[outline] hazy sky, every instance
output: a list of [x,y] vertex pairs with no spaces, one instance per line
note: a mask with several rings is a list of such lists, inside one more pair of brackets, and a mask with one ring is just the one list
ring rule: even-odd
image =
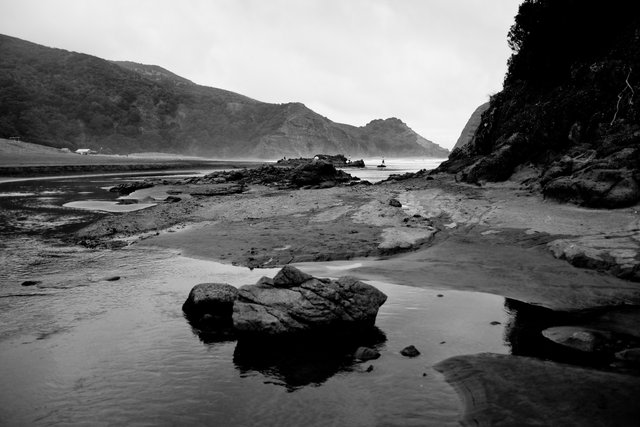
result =
[[506,37],[520,0],[73,0],[0,0],[0,33],[45,45],[95,55],[106,59],[123,60],[159,65],[196,83],[231,90],[261,101],[279,103],[298,101],[334,121],[361,126],[376,118],[398,117],[423,136],[447,148],[452,147],[473,110],[501,88],[509,54]]

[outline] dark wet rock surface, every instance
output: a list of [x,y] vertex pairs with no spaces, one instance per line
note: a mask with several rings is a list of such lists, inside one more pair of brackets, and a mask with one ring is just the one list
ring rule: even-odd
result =
[[258,284],[244,286],[239,289],[239,296],[234,306],[233,320],[234,326],[239,333],[250,335],[280,336],[331,332],[339,334],[363,328],[373,327],[379,307],[385,302],[387,297],[375,287],[349,277],[344,277],[334,280],[313,278],[300,272],[291,267],[287,267],[285,273],[275,277],[272,285],[266,281],[261,280]]
[[457,391],[464,405],[464,413],[461,420],[462,425],[485,425],[500,426],[533,425],[592,426],[613,425],[627,426],[636,425],[640,417],[640,407],[636,404],[640,396],[640,377],[632,375],[595,370],[527,357],[483,353],[474,355],[457,356],[438,363],[435,367]]

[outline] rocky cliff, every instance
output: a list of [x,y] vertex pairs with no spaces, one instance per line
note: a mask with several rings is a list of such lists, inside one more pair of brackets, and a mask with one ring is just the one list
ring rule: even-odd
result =
[[528,177],[524,184],[548,197],[594,207],[617,207],[633,205],[640,200],[640,112],[638,100],[640,93],[640,16],[638,3],[619,0],[608,2],[595,0],[577,1],[525,0],[521,7],[509,35],[509,43],[513,50],[503,90],[491,98],[489,107],[484,114],[471,143],[455,149],[439,170],[458,174],[460,179],[469,182],[508,180],[516,172]]
[[336,123],[316,113],[299,103],[268,104],[226,90],[197,85],[158,66],[124,61],[114,62],[87,55],[42,46],[0,34],[0,137],[19,137],[23,140],[57,147],[90,148],[106,153],[125,153],[145,151],[164,152],[227,158],[274,158],[302,156],[307,157],[320,153],[340,153],[350,156],[420,156],[443,157],[449,152],[418,135],[398,119],[375,121],[362,128]]
[[481,123],[482,114],[489,108],[489,101],[478,106],[474,111],[465,125],[462,131],[453,148],[454,150],[462,147],[468,144],[473,141],[476,132]]

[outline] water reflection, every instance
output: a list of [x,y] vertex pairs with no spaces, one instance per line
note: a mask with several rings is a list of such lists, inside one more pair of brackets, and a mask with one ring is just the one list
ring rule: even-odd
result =
[[584,319],[587,313],[578,311],[570,312],[555,311],[550,309],[506,298],[505,303],[505,308],[510,317],[505,329],[505,341],[511,348],[511,355],[532,357],[564,363],[602,368],[609,364],[609,360],[601,355],[594,353],[587,353],[554,343],[542,335],[542,331],[550,327],[567,325],[580,324]]
[[310,339],[280,340],[268,340],[242,339],[237,342],[233,357],[233,361],[241,376],[245,376],[258,373],[264,376],[268,383],[284,386],[288,391],[294,391],[302,387],[310,385],[318,386],[340,372],[352,372],[358,364],[353,355],[357,348],[362,346],[378,349],[382,348],[387,339],[383,331],[375,327],[352,336],[339,339],[333,339],[327,336]]

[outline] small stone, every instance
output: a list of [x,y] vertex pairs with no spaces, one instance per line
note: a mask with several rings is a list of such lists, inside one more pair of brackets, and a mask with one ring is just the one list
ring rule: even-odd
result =
[[370,372],[373,371],[374,368],[373,365],[369,365],[366,370],[366,372]]
[[499,325],[502,323],[498,321],[493,321],[489,323],[491,324],[489,325]]
[[445,296],[442,294],[439,294],[436,296],[440,298],[443,297]]
[[354,358],[357,359],[364,361],[367,360],[371,360],[376,359],[380,357],[380,353],[374,349],[366,347],[360,347],[355,351],[354,356]]
[[165,198],[165,202],[170,203],[174,203],[178,202],[182,200],[180,197],[174,196],[169,196]]
[[105,277],[101,280],[106,281],[115,281],[120,280],[120,276],[108,276],[110,277]]
[[394,198],[393,198],[389,200],[389,205],[393,207],[398,207],[398,208],[402,207],[402,206],[401,202]]
[[401,350],[400,353],[404,356],[414,358],[412,357],[416,357],[421,354],[413,345],[410,345]]
[[440,344],[441,345],[446,343],[446,341],[441,341]]
[[21,286],[34,286],[39,284],[43,282],[35,280],[34,280],[29,280],[22,282]]

